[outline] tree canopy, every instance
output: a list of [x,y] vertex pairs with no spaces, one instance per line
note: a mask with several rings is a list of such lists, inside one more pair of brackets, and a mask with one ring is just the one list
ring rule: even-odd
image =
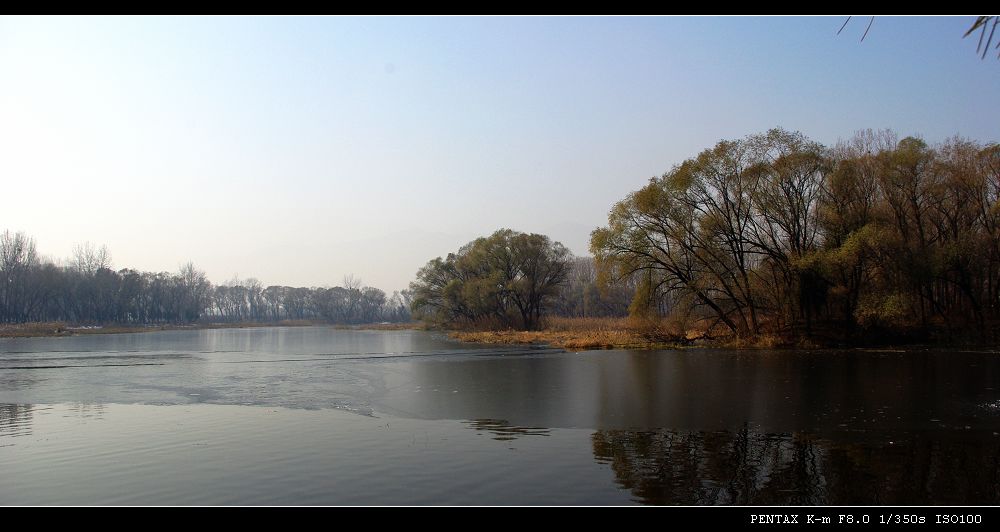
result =
[[934,148],[910,136],[898,141],[892,132],[863,132],[830,150],[797,133],[777,129],[735,141],[724,141],[677,166],[613,206],[606,226],[592,232],[591,247],[600,268],[624,274],[642,273],[646,281],[639,286],[635,308],[645,308],[670,296],[674,312],[694,313],[739,335],[755,335],[767,331],[810,330],[818,318],[842,331],[883,327],[987,331],[1000,315],[1000,147],[956,138]]
[[570,270],[570,253],[563,245],[539,234],[527,234],[502,228],[490,236],[476,239],[445,258],[435,258],[417,272],[417,280],[410,284],[414,298],[412,308],[415,316],[441,325],[516,328],[530,330],[538,328],[547,306],[566,280]]

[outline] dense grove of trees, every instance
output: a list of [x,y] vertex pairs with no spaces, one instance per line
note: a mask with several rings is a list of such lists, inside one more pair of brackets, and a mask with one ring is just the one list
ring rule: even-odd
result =
[[890,329],[897,331],[994,334],[1000,313],[1000,147],[956,138],[934,147],[916,138],[897,139],[891,132],[862,132],[830,149],[797,134],[777,129],[735,141],[724,141],[677,166],[614,206],[607,226],[592,232],[591,246],[600,269],[616,276],[642,274],[636,297],[648,308],[669,297],[669,312],[707,320],[742,336],[778,331],[813,334],[818,326],[838,334]]
[[443,325],[512,328],[531,330],[540,327],[541,319],[570,273],[570,253],[563,245],[539,234],[526,234],[502,228],[489,237],[479,238],[444,258],[433,259],[417,273],[417,279],[411,285],[414,315],[430,322]]
[[0,323],[63,321],[92,324],[144,324],[210,322],[275,322],[283,320],[318,320],[334,323],[349,324],[409,320],[409,295],[406,291],[388,296],[380,289],[362,286],[352,275],[346,278],[343,286],[328,288],[310,288],[279,286],[263,287],[257,279],[235,280],[214,287],[202,272],[189,263],[175,273],[140,272],[132,269],[113,270],[107,248],[95,249],[88,244],[77,248],[65,266],[39,258],[33,239],[24,234],[5,231],[0,236]]

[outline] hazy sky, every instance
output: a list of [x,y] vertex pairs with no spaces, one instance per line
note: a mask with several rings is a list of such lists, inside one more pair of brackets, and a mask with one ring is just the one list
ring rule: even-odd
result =
[[117,267],[171,272],[190,259],[215,282],[255,276],[266,285],[336,286],[348,272],[388,292],[405,287],[423,263],[501,227],[546,234],[585,255],[590,230],[604,223],[611,205],[648,180],[715,143],[782,126],[829,145],[864,128],[888,128],[935,143],[956,134],[985,142],[1000,140],[1000,60],[976,55],[976,37],[960,38],[975,18],[877,18],[864,42],[859,41],[869,18],[855,17],[838,37],[844,17],[820,18],[378,18],[0,18],[0,229],[23,230],[36,239],[41,254],[66,259],[78,243],[107,244]]

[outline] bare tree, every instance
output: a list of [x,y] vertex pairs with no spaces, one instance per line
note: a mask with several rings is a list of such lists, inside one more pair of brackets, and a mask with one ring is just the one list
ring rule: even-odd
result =
[[84,244],[75,246],[70,263],[74,269],[83,274],[88,275],[93,275],[101,268],[112,269],[111,255],[106,245],[102,245],[97,249],[89,242],[85,242]]
[[0,321],[7,322],[26,320],[26,310],[25,305],[28,299],[29,285],[29,277],[32,270],[37,265],[37,255],[34,240],[21,231],[13,234],[5,230],[0,237]]

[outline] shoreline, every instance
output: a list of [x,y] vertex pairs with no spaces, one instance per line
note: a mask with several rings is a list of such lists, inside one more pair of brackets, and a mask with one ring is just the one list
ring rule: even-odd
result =
[[653,350],[664,349],[721,348],[751,349],[756,348],[776,348],[781,343],[777,337],[763,336],[752,342],[735,342],[725,337],[712,337],[711,332],[698,327],[686,327],[624,317],[583,318],[551,317],[546,322],[544,328],[534,331],[504,330],[472,331],[453,330],[448,332],[448,336],[459,341],[492,344],[542,344],[571,351],[618,349]]
[[874,353],[896,353],[926,350],[952,350],[958,353],[989,353],[1000,354],[1000,346],[991,344],[943,343],[829,345],[813,344],[803,345],[792,343],[773,343],[769,337],[756,342],[737,339],[703,339],[679,342],[643,340],[637,335],[630,341],[608,341],[583,333],[567,333],[563,331],[512,331],[446,331],[450,338],[464,342],[503,345],[541,345],[568,350],[572,352],[594,350],[696,350],[700,349],[742,351],[860,351]]
[[465,342],[504,345],[524,344],[529,345],[542,345],[574,351],[618,349],[653,350],[660,349],[680,349],[694,347],[713,347],[709,345],[694,342],[660,341],[649,340],[625,331],[603,331],[599,330],[577,331],[565,331],[545,329],[537,331],[499,330],[487,331],[447,331],[449,338]]
[[385,323],[350,325],[328,323],[309,320],[284,320],[280,322],[246,322],[224,323],[173,324],[143,325],[136,326],[118,325],[73,325],[61,322],[29,323],[0,325],[0,338],[67,337],[100,334],[125,334],[180,330],[202,330],[243,328],[324,326],[340,329],[371,330],[396,330],[423,329],[422,323]]
[[278,327],[327,327],[340,330],[365,330],[386,331],[415,330],[434,331],[445,334],[450,339],[462,342],[501,345],[541,345],[573,352],[591,350],[662,350],[717,349],[748,351],[771,350],[859,350],[871,352],[901,352],[925,349],[957,349],[961,352],[992,353],[1000,354],[1000,345],[961,342],[831,345],[793,342],[766,334],[754,340],[725,337],[707,338],[693,330],[684,336],[674,335],[652,339],[640,329],[625,326],[623,321],[583,323],[567,320],[537,331],[501,330],[474,331],[432,328],[421,322],[355,324],[334,324],[310,320],[284,320],[280,322],[250,322],[147,325],[143,326],[109,325],[73,325],[61,322],[14,324],[0,325],[0,339],[28,338],[67,337],[101,334],[126,334],[182,330],[206,330]]
[[810,338],[772,333],[763,333],[753,337],[738,337],[719,330],[706,329],[696,324],[685,326],[660,322],[637,321],[626,318],[570,318],[552,317],[543,329],[535,331],[503,330],[445,330],[449,337],[459,341],[500,345],[523,344],[545,345],[570,351],[620,349],[645,350],[718,349],[746,351],[773,350],[864,350],[874,352],[938,349],[971,350],[978,352],[1000,353],[1000,346],[994,342],[971,340],[967,338],[928,338],[884,337],[881,341],[869,339],[836,339],[828,335]]

